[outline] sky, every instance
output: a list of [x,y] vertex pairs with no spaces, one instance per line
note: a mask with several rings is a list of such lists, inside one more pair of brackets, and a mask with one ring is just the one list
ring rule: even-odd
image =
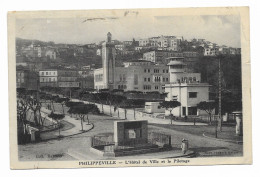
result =
[[151,16],[126,15],[122,17],[72,18],[40,18],[18,19],[16,21],[16,36],[25,39],[35,39],[45,41],[52,41],[56,43],[81,44],[93,43],[102,41],[106,39],[106,34],[111,31],[112,35],[112,38],[119,40],[128,40],[165,35],[182,36],[186,39],[198,38],[202,38],[220,45],[226,45],[232,47],[240,47],[240,16],[228,15],[219,16],[215,15],[209,16]]

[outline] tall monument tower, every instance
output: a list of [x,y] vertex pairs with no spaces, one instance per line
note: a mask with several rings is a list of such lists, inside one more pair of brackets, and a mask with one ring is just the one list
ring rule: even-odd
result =
[[110,90],[114,89],[114,81],[115,63],[115,57],[116,53],[115,52],[115,47],[113,43],[112,45],[112,34],[109,32],[108,31],[106,42],[105,41],[102,45],[102,59],[103,75],[103,79],[104,89],[110,89]]

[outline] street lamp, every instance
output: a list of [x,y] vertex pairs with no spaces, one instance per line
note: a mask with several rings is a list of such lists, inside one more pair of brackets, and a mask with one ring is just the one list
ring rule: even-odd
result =
[[215,130],[215,138],[217,138],[218,128],[219,128],[220,133],[222,130],[222,120],[221,113],[222,115],[221,104],[221,97],[222,99],[221,88],[222,90],[221,84],[222,80],[221,82],[221,56],[218,56],[218,104],[219,102],[218,107],[218,118],[217,116],[215,123],[216,121]]
[[218,79],[218,96],[219,106],[218,104],[219,108],[218,106],[219,112],[218,110],[219,114],[219,118],[218,123],[219,130],[221,133],[222,129],[222,121],[221,112],[222,114],[221,109],[221,96],[222,98],[221,89],[222,89],[221,84],[221,58],[219,55],[219,64]]

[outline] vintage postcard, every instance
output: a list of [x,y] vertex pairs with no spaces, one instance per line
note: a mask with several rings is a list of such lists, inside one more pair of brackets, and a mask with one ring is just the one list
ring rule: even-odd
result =
[[206,165],[235,164],[252,164],[250,69],[249,7],[226,7],[218,8],[210,7],[208,8],[187,8],[143,9],[60,11],[18,11],[8,13],[9,90],[10,128],[10,165],[12,169],[55,168],[118,167],[143,166]]

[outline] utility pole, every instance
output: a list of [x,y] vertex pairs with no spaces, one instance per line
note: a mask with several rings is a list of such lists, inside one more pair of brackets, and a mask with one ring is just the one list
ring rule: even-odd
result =
[[40,85],[40,78],[39,74],[36,73],[37,83],[37,101],[40,101],[39,95]]
[[218,123],[218,119],[217,121],[218,117],[217,119],[215,118],[216,121],[215,122],[216,126],[215,124],[215,138],[219,137],[217,136],[218,130],[217,131]]
[[222,130],[222,119],[221,114],[222,116],[221,111],[221,95],[222,97],[221,92],[221,88],[222,90],[221,85],[221,57],[219,57],[219,71],[218,75],[219,75],[218,79],[219,85],[218,90],[219,94],[218,92],[219,96],[218,95],[219,103],[219,109],[218,107],[219,111],[219,115],[218,126],[220,133]]

